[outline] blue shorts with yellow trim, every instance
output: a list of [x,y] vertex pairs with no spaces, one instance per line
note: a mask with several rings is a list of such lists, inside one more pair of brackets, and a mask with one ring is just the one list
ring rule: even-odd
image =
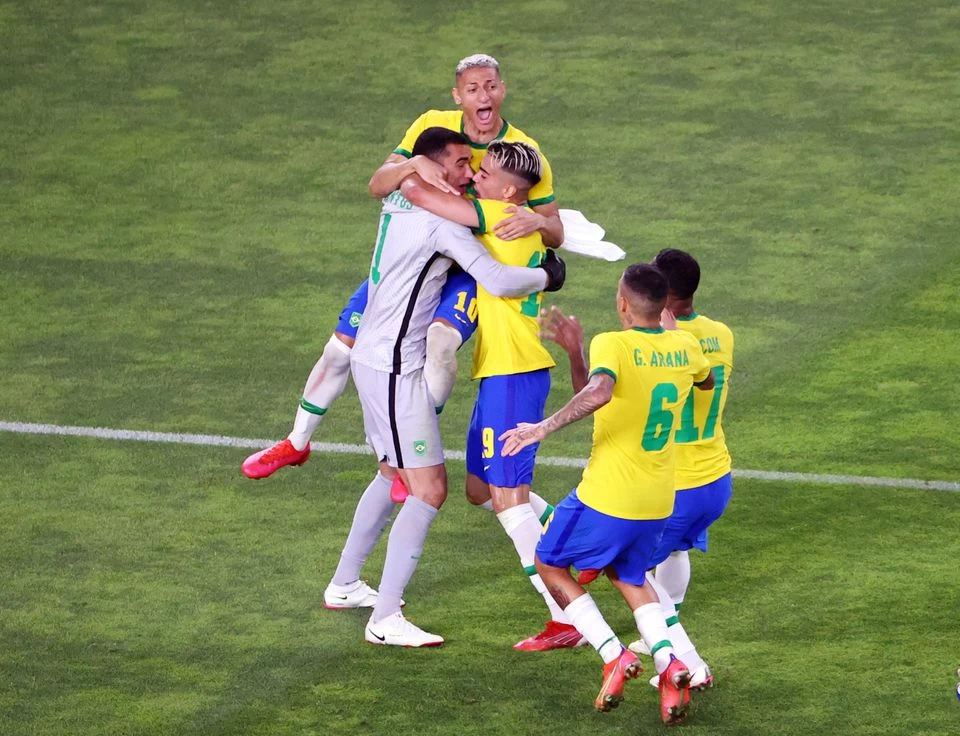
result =
[[728,473],[707,485],[676,491],[674,510],[668,520],[655,557],[655,564],[662,562],[674,551],[689,550],[695,548],[707,552],[707,528],[721,517],[732,496],[732,475]]
[[355,339],[368,301],[368,293],[369,281],[365,279],[350,298],[340,314],[335,331]]
[[[434,317],[443,319],[451,324],[460,332],[463,344],[472,337],[477,327],[477,288],[475,279],[457,267],[450,270]],[[355,340],[368,300],[369,281],[365,280],[356,290],[340,313],[335,330]]]
[[621,581],[634,585],[643,585],[647,570],[654,566],[653,560],[667,519],[649,520],[630,520],[604,514],[582,503],[575,489],[558,504],[547,524],[536,549],[537,558],[547,565],[564,568],[572,566],[580,570],[601,570],[611,565]]
[[458,267],[453,267],[448,273],[447,279],[441,294],[440,302],[434,314],[435,319],[440,318],[454,326],[460,333],[463,343],[467,342],[477,329],[477,285],[475,279]]
[[551,379],[549,369],[544,369],[513,375],[485,377],[481,379],[466,442],[466,458],[467,472],[492,485],[509,488],[532,483],[536,453],[540,443],[528,446],[512,457],[501,457],[503,443],[498,439],[506,430],[514,428],[521,422],[535,423],[543,419],[546,400],[550,390]]

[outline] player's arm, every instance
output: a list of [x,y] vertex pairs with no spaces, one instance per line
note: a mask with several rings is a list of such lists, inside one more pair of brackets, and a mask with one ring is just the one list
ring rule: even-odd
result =
[[473,200],[469,200],[457,194],[451,194],[428,185],[420,176],[408,176],[400,186],[401,194],[414,205],[453,222],[473,228],[477,228],[481,226],[480,213]]
[[715,387],[715,377],[711,367],[704,353],[697,351],[697,358],[695,366],[697,370],[694,374],[694,387],[705,392],[711,390]]
[[525,447],[541,441],[550,434],[566,426],[590,415],[608,403],[612,398],[616,379],[608,373],[600,371],[593,374],[585,386],[563,407],[557,412],[541,422],[534,424],[521,423],[517,427],[502,434],[498,439],[504,442],[502,456],[510,456],[516,454]]
[[500,239],[508,241],[529,235],[539,231],[545,245],[552,248],[560,247],[564,238],[563,226],[559,216],[559,208],[555,201],[534,207],[532,212],[525,208],[513,206],[507,207],[504,211],[512,213],[510,217],[498,223],[494,228],[494,232]]
[[457,190],[446,182],[444,171],[442,166],[428,157],[419,155],[408,158],[398,153],[391,153],[380,167],[375,171],[368,184],[368,191],[374,198],[383,198],[399,188],[404,180],[414,174],[418,174],[423,180],[444,192],[458,194]]
[[508,266],[496,261],[478,241],[466,230],[450,222],[445,222],[437,229],[437,251],[454,260],[486,290],[494,296],[501,297],[525,296],[536,291],[555,290],[562,284],[564,273],[561,260],[555,258],[535,268]]
[[584,346],[584,336],[582,327],[575,317],[565,315],[557,306],[551,306],[549,310],[542,313],[540,319],[540,328],[541,336],[559,345],[569,356],[572,386],[574,391],[578,392],[585,387],[588,381],[588,373],[586,357]]

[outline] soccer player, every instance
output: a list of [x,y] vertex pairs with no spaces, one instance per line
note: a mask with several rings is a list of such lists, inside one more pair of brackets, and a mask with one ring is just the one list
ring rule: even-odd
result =
[[[655,581],[667,621],[670,638],[676,645],[679,657],[691,670],[691,689],[703,689],[712,686],[713,675],[691,641],[679,620],[679,611],[690,581],[689,550],[694,548],[707,552],[707,528],[722,515],[732,495],[731,459],[726,446],[722,423],[728,385],[733,366],[734,335],[726,325],[696,313],[693,302],[700,280],[700,268],[695,258],[682,250],[664,248],[652,261],[667,277],[669,287],[666,310],[675,320],[677,328],[693,334],[698,340],[713,372],[715,384],[712,390],[691,392],[681,412],[681,420],[674,437],[676,445],[675,486],[677,490],[675,505],[654,557],[657,564]],[[569,355],[574,391],[586,384],[586,366],[582,354],[582,330],[576,320],[554,307],[543,318],[542,334],[562,347]],[[640,653],[650,654],[641,641],[631,643],[630,648]],[[658,684],[655,676],[650,684]]]
[[537,424],[523,424],[502,434],[504,456],[512,456],[564,426],[596,412],[592,450],[580,484],[557,507],[536,549],[536,568],[559,605],[599,653],[604,663],[602,686],[594,704],[598,710],[607,711],[621,702],[624,682],[642,671],[636,655],[624,648],[603,617],[589,593],[571,576],[569,569],[603,569],[632,610],[639,631],[651,649],[659,679],[661,718],[669,725],[683,720],[689,701],[689,669],[675,656],[658,598],[645,579],[674,502],[674,455],[673,430],[693,385],[709,390],[715,379],[696,339],[683,331],[664,331],[659,319],[667,297],[667,280],[655,266],[638,263],[627,268],[618,285],[617,308],[624,331],[597,334],[590,345],[590,373],[586,385],[556,414]]
[[[413,647],[442,645],[442,637],[426,632],[406,620],[401,611],[403,591],[418,563],[429,527],[446,497],[446,476],[434,402],[423,379],[427,329],[438,303],[447,271],[455,260],[486,289],[501,296],[526,294],[545,288],[558,288],[562,282],[562,263],[555,257],[541,269],[505,266],[494,260],[466,229],[413,206],[399,191],[384,200],[369,278],[368,318],[360,328],[351,357],[351,369],[361,402],[366,434],[380,462],[379,472],[360,499],[343,555],[324,599],[343,600],[346,607],[357,594],[376,598],[374,608],[365,630],[365,639],[370,643]],[[391,481],[399,472],[411,494],[405,499],[390,532],[378,596],[359,580],[358,558],[364,560],[382,532],[394,507],[389,492]],[[461,134],[442,128],[429,128],[419,136],[414,149],[445,165],[469,166],[469,143]]]
[[[427,156],[414,155],[413,144],[426,127],[438,126],[465,133],[470,139],[472,168],[476,171],[490,141],[525,141],[539,150],[537,142],[501,118],[501,107],[506,91],[496,59],[483,53],[463,58],[456,67],[453,98],[461,110],[447,111],[430,110],[419,117],[408,129],[402,140],[368,182],[371,195],[378,198],[389,196],[410,174],[419,173],[426,182],[454,195],[459,190],[446,180],[443,169]],[[252,479],[266,478],[286,465],[301,465],[309,459],[311,439],[326,412],[345,389],[349,373],[349,356],[366,305],[368,284],[365,280],[345,305],[334,332],[307,379],[289,437],[246,458],[241,471]],[[449,277],[433,324],[429,327],[425,379],[439,410],[453,389],[457,371],[456,352],[476,330],[476,283],[466,274],[454,273]],[[543,166],[540,182],[531,189],[529,208],[518,208],[496,225],[499,237],[508,240],[540,232],[546,245],[559,246],[564,238],[548,160],[541,154]],[[538,509],[548,505],[534,494]]]
[[[502,457],[497,437],[520,422],[541,421],[550,387],[550,371],[555,363],[540,341],[537,322],[542,294],[536,291],[523,299],[499,297],[478,286],[479,325],[474,349],[472,377],[480,382],[467,439],[467,497],[474,504],[481,505],[489,499],[494,512],[515,547],[524,569],[552,615],[543,631],[514,645],[518,650],[537,651],[578,646],[584,640],[545,588],[534,566],[534,552],[542,530],[541,519],[531,504],[531,486],[537,447],[530,447],[515,457]],[[478,199],[458,197],[424,185],[420,177],[410,177],[401,184],[401,192],[415,204],[444,217],[471,227],[495,259],[505,264],[536,266],[547,253],[539,232],[507,242],[496,235],[496,226],[527,201],[542,172],[542,160],[535,148],[523,142],[491,142],[473,180]]]

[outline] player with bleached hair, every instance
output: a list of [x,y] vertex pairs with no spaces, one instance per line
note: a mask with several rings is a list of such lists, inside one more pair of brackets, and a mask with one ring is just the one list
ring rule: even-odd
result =
[[[445,179],[443,169],[426,156],[413,155],[413,143],[426,128],[437,126],[463,133],[470,140],[472,169],[476,170],[489,144],[494,140],[527,142],[539,151],[538,143],[500,116],[506,90],[497,60],[487,54],[475,54],[460,60],[456,67],[452,97],[460,109],[447,111],[429,110],[414,121],[400,142],[369,180],[370,195],[381,199],[399,188],[402,181],[414,173],[439,190],[459,194]],[[310,441],[328,410],[345,389],[349,374],[349,358],[367,301],[368,281],[364,281],[349,299],[327,344],[305,383],[291,432],[283,441],[249,456],[242,465],[243,473],[253,479],[267,478],[282,467],[303,465],[310,458]],[[457,373],[456,352],[475,332],[477,314],[475,281],[456,271],[450,275],[429,332],[425,378],[439,410],[443,407],[453,387]],[[507,241],[539,232],[547,246],[559,247],[564,237],[549,163],[541,152],[542,166],[540,182],[530,190],[529,208],[518,208],[497,225],[497,235]],[[545,514],[548,504],[534,495],[539,513]]]

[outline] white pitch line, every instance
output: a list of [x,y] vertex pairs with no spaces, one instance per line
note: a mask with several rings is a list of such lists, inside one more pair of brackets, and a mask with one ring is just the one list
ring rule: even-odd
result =
[[[21,434],[76,436],[103,439],[259,449],[272,445],[276,440],[243,438],[215,435],[174,433],[0,421],[0,431]],[[749,470],[733,470],[733,477],[760,480],[801,483],[872,486],[960,492],[960,482],[861,476]],[[312,442],[311,449],[320,452],[340,454],[369,454],[369,446],[355,444]],[[549,456],[538,456],[537,464],[547,466],[583,468],[587,460],[580,458]],[[462,450],[446,450],[445,458],[462,461],[466,458]]]

